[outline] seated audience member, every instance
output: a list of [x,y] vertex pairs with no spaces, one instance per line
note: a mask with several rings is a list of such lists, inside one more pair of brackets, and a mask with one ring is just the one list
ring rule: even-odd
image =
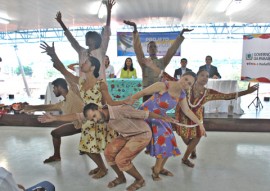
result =
[[188,68],[186,68],[187,62],[188,62],[186,58],[182,58],[180,63],[181,65],[181,67],[175,70],[174,77],[174,78],[179,79],[180,79],[180,78],[184,73],[189,71],[192,72],[192,70]]
[[21,185],[16,183],[11,173],[4,168],[2,167],[0,167],[0,190],[3,191],[21,191],[19,190],[28,191],[55,191],[55,186],[51,183],[47,181],[44,181],[37,184],[27,189],[23,188],[25,187]]
[[209,74],[209,78],[216,79],[220,79],[221,77],[221,76],[218,71],[217,67],[211,65],[212,61],[212,57],[208,55],[205,60],[206,64],[202,66],[199,67],[199,71],[204,70],[206,70]]
[[137,78],[136,70],[137,69],[133,68],[133,62],[131,58],[129,57],[127,58],[126,58],[125,62],[124,67],[121,71],[120,79],[121,78]]
[[114,78],[115,74],[114,73],[114,68],[111,64],[110,66],[110,60],[108,56],[106,55],[103,60],[103,64],[105,65],[105,72],[106,78]]

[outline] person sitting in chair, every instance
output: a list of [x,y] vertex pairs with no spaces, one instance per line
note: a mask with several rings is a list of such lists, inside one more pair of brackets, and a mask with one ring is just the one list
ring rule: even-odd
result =
[[174,77],[174,78],[179,79],[180,79],[180,77],[186,72],[190,72],[188,71],[192,72],[192,70],[188,68],[186,68],[186,66],[188,62],[186,58],[182,58],[180,63],[181,65],[181,67],[175,70]]
[[212,61],[212,57],[208,55],[205,60],[206,64],[202,66],[199,67],[199,71],[204,70],[206,70],[209,74],[209,78],[216,79],[220,79],[221,77],[221,76],[218,71],[217,67],[211,65]]

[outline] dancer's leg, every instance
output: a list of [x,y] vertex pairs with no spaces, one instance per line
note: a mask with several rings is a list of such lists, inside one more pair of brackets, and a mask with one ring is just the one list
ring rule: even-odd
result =
[[61,143],[61,137],[66,136],[68,136],[76,134],[81,132],[81,130],[80,129],[76,129],[72,123],[66,123],[68,124],[64,124],[55,129],[51,132],[53,144],[54,149],[54,153],[53,156],[50,157],[43,162],[46,163],[47,163],[55,161],[60,161],[61,159],[60,149]]
[[108,164],[110,165],[117,175],[117,178],[113,180],[108,183],[108,187],[110,188],[114,187],[118,185],[126,182],[126,179],[123,172],[120,170],[115,161],[115,159],[120,150],[124,147],[127,141],[123,137],[119,136],[118,137],[114,139],[108,144],[107,145],[104,152],[104,155]]
[[156,161],[155,166],[152,167],[152,178],[154,181],[158,181],[162,179],[161,178],[160,179],[159,174],[161,170],[164,159],[162,158],[156,158]]
[[124,173],[119,169],[117,165],[111,165],[111,167],[117,175],[117,176],[114,180],[109,182],[108,185],[109,188],[115,187],[120,184],[126,183],[126,179]]
[[87,154],[96,164],[99,170],[92,178],[97,179],[104,177],[107,173],[108,170],[107,169],[102,158],[101,154],[97,153],[87,153]]
[[166,161],[167,163],[168,158],[164,158],[164,159],[161,165],[161,169],[159,173],[160,174],[167,176],[173,176],[173,173],[168,170],[164,168]]
[[142,187],[145,186],[145,181],[142,176],[135,167],[136,166],[132,166],[132,168],[126,171],[128,174],[135,178],[134,184],[133,182],[130,186],[127,187],[127,191],[132,191],[137,190]]
[[192,168],[194,167],[194,164],[191,162],[190,162],[188,158],[191,153],[193,152],[200,140],[200,138],[195,138],[191,139],[191,140],[188,145],[185,153],[182,159],[182,163]]

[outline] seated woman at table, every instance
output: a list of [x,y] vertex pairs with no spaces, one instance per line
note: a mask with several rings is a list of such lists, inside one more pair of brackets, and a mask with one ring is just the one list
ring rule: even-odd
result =
[[121,78],[137,78],[136,70],[137,69],[133,68],[133,62],[131,58],[129,57],[127,58],[126,58],[125,62],[124,67],[121,71],[120,79]]
[[[206,102],[214,100],[228,100],[235,99],[241,96],[252,93],[258,89],[258,85],[248,86],[247,90],[234,93],[222,93],[212,89],[205,88],[209,78],[209,73],[205,70],[200,70],[197,74],[197,80],[189,91],[187,91],[187,97],[188,105],[195,115],[203,122],[203,106]],[[174,127],[178,135],[182,138],[184,142],[187,146],[187,149],[182,159],[182,163],[192,168],[195,167],[193,163],[188,160],[189,155],[191,159],[195,159],[197,157],[196,152],[196,147],[200,140],[204,132],[201,132],[200,127],[196,126],[191,128],[187,128],[184,126],[179,126],[175,125]],[[189,125],[193,125],[195,123],[187,117],[184,113],[181,107],[180,102],[175,109],[175,117],[180,123]],[[166,73],[162,71],[148,60],[146,65],[151,68],[154,72],[159,73],[163,72],[163,78],[167,80],[175,81],[177,80]]]
[[114,78],[115,76],[114,72],[114,68],[110,63],[109,55],[108,57],[106,54],[103,60],[103,64],[105,65],[105,72],[106,78]]

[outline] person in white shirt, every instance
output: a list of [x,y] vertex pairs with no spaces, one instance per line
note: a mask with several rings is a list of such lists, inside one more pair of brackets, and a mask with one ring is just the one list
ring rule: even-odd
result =
[[104,58],[103,63],[105,66],[105,72],[106,78],[114,78],[115,74],[114,73],[114,68],[111,64],[110,66],[110,60],[108,56],[106,55]]

